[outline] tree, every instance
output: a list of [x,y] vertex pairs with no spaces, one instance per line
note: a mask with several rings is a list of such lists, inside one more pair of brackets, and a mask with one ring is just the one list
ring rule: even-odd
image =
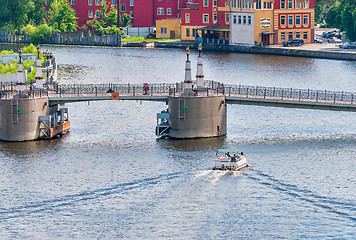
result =
[[25,25],[28,21],[28,17],[27,15],[29,11],[30,11],[32,6],[32,2],[29,0],[0,0],[0,28],[4,28],[8,27],[8,30],[15,33],[20,31],[21,27]]
[[131,22],[132,18],[131,16],[125,13],[121,15],[121,25],[124,27],[129,27]]
[[352,41],[356,40],[356,31],[355,26],[356,28],[355,19],[355,15],[352,14],[356,12],[354,8],[348,4],[347,4],[342,12],[341,16],[341,20],[343,28],[346,30],[346,33],[349,39]]
[[117,21],[117,17],[118,15],[116,10],[111,4],[111,6],[106,3],[106,1],[102,1],[100,5],[99,16],[95,16],[92,20],[87,21],[87,25],[88,25],[90,29],[94,30],[95,29],[96,30],[98,35],[107,34],[111,35],[116,33],[123,34],[120,30],[120,29],[116,27]]
[[77,18],[75,15],[75,10],[70,7],[69,3],[65,0],[53,0],[50,5],[49,15],[48,20],[49,25],[53,27],[55,29],[60,31],[61,32],[71,32],[76,30],[77,28]]
[[323,16],[322,15],[323,10],[324,12],[325,6],[322,4],[326,1],[324,0],[317,0],[317,4],[316,2],[314,9],[315,9],[315,23],[317,23],[321,22]]
[[326,15],[326,18],[328,26],[333,27],[341,28],[341,13],[340,6],[338,4],[334,4],[336,5],[331,6],[328,11]]
[[35,25],[39,25],[44,21],[45,15],[44,0],[35,0],[32,2],[31,0],[30,2],[32,6],[31,7],[29,12],[28,13],[28,19],[30,22],[31,23]]

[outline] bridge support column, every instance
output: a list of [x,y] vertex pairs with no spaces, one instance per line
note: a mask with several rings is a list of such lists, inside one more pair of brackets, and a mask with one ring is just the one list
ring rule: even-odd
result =
[[169,136],[173,138],[193,138],[216,137],[226,135],[226,103],[225,96],[188,97],[181,96],[179,97],[170,97],[168,102],[170,115],[169,122]]

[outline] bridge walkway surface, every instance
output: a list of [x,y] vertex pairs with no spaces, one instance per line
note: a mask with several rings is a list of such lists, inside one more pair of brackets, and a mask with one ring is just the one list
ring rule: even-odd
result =
[[[144,101],[167,102],[169,97],[178,97],[182,96],[191,97],[203,97],[220,95],[226,95],[226,104],[236,104],[275,107],[309,109],[339,111],[345,111],[356,112],[355,93],[350,92],[319,90],[284,88],[238,85],[230,85],[206,80],[203,87],[194,92],[192,91],[184,92],[184,83],[168,84],[150,84],[148,93],[143,93],[143,84],[86,84],[78,85],[74,84],[68,85],[57,85],[53,90],[43,90],[27,91],[28,97],[41,97],[48,96],[50,105],[78,102],[82,102],[108,100],[127,100]],[[8,89],[1,89],[0,95],[1,99],[10,99],[13,92]]]

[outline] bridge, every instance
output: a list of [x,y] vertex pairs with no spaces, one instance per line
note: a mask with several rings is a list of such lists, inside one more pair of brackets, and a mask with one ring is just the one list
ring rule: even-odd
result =
[[[200,97],[208,96],[225,95],[227,104],[235,104],[274,107],[293,108],[323,110],[356,112],[356,106],[355,99],[356,93],[339,91],[316,90],[268,87],[225,84],[213,81],[205,80],[204,87],[199,89],[194,93],[189,93],[193,96]],[[78,102],[85,102],[105,100],[113,100],[112,93],[114,92],[119,93],[119,100],[131,100],[164,102],[168,102],[168,97],[179,97],[184,91],[184,87],[183,83],[178,83],[174,84],[150,84],[149,94],[143,95],[143,84],[86,84],[78,85],[74,84],[66,85],[58,85],[52,90],[32,91],[32,97],[44,96],[48,96],[50,105]],[[4,98],[4,92],[0,93]]]

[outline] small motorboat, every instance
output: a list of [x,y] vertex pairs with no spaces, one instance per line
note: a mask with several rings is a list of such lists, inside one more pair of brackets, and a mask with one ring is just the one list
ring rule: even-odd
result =
[[236,171],[248,166],[247,162],[246,157],[243,153],[235,149],[220,149],[216,152],[216,156],[215,165],[212,170],[227,170]]

